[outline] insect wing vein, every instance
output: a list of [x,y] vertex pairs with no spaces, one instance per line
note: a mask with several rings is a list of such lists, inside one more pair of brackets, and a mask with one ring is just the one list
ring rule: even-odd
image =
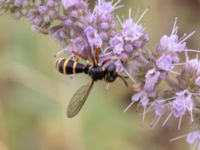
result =
[[88,59],[92,60],[94,66],[96,64],[95,59],[93,54],[92,49],[89,42],[88,38],[85,32],[81,27],[77,26],[74,28],[77,35],[78,33],[80,37],[81,34],[81,39],[82,39],[85,45],[85,49],[84,50],[86,54],[86,55],[88,58]]
[[79,88],[73,96],[70,101],[67,108],[67,117],[71,118],[77,115],[83,106],[90,92],[94,82],[93,80],[92,82]]

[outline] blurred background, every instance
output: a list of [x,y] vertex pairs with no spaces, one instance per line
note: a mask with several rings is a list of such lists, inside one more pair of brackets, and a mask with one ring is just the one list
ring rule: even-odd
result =
[[[127,89],[120,80],[111,85],[109,91],[104,90],[106,85],[104,82],[99,82],[94,86],[86,104],[79,115],[72,119],[66,118],[65,114],[68,101],[77,89],[82,85],[87,83],[88,77],[81,75],[77,75],[72,78],[59,74],[54,67],[54,60],[53,56],[60,48],[59,44],[54,41],[48,36],[42,35],[31,31],[30,25],[27,20],[23,19],[19,21],[13,20],[9,13],[0,17],[0,150],[100,150],[173,150],[187,150],[189,148],[184,139],[174,142],[169,143],[167,140],[189,132],[190,127],[185,119],[181,131],[177,131],[177,126],[178,122],[171,120],[169,124],[164,128],[158,127],[152,129],[148,126],[153,119],[153,116],[147,115],[148,119],[145,123],[141,124],[141,118],[132,107],[127,113],[123,113],[124,108],[129,104],[132,93],[131,88]],[[124,0],[126,7],[117,11],[118,14],[128,16],[128,8],[131,7],[134,13],[139,9],[141,14],[147,7],[151,9],[142,21],[142,22],[151,38],[148,45],[152,48],[159,42],[160,37],[164,34],[170,34],[171,32],[175,17],[179,17],[180,34],[189,33],[196,29],[197,33],[193,37],[188,40],[188,48],[200,49],[200,0],[142,0],[138,1],[130,0]]]

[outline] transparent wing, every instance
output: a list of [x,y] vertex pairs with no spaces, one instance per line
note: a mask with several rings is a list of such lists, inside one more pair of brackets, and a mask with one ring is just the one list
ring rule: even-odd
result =
[[83,106],[91,90],[94,83],[94,81],[91,81],[90,83],[79,88],[73,96],[70,101],[67,108],[67,117],[71,118],[77,115]]
[[75,28],[74,26],[75,35],[79,37],[80,39],[81,37],[81,39],[84,44],[84,48],[83,52],[85,56],[87,56],[89,60],[92,60],[94,66],[96,64],[93,52],[92,53],[92,49],[90,45],[89,41],[85,32],[81,27],[77,26]]

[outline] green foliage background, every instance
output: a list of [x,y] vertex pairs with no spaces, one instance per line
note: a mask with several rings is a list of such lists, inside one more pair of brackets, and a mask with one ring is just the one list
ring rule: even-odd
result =
[[[27,20],[22,19],[18,21],[13,20],[9,13],[0,18],[0,150],[123,150],[180,150],[178,149],[186,150],[189,148],[184,139],[171,143],[167,140],[188,132],[190,128],[187,120],[184,120],[184,125],[181,131],[177,131],[177,121],[171,120],[169,125],[163,128],[159,127],[152,129],[149,126],[151,120],[153,120],[153,116],[149,115],[147,121],[141,125],[141,117],[131,108],[127,113],[123,113],[124,108],[128,105],[131,97],[132,90],[130,85],[128,90],[120,80],[111,85],[109,91],[104,90],[106,85],[104,82],[100,82],[95,85],[82,111],[76,118],[72,119],[66,118],[65,113],[68,100],[80,86],[87,83],[88,77],[81,75],[73,76],[73,80],[58,73],[54,67],[54,59],[53,55],[60,49],[59,44],[52,40],[49,36],[45,36],[31,31],[30,26]],[[200,24],[200,2],[196,0],[144,0],[140,1],[124,0],[126,7],[117,11],[118,14],[127,16],[129,7],[133,8],[133,15],[139,9],[141,14],[145,8],[149,7],[150,11],[145,17],[142,22],[151,38],[149,45],[152,49],[158,42],[160,37],[164,34],[170,34],[175,16],[179,17],[180,33],[189,32],[196,30],[197,34],[188,40],[188,46],[194,49],[200,48],[199,40],[200,38],[199,30]]]

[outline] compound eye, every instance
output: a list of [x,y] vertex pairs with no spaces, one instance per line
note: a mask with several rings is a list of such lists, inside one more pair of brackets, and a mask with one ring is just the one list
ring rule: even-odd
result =
[[107,69],[109,73],[114,73],[116,69],[116,66],[114,64],[110,64]]

